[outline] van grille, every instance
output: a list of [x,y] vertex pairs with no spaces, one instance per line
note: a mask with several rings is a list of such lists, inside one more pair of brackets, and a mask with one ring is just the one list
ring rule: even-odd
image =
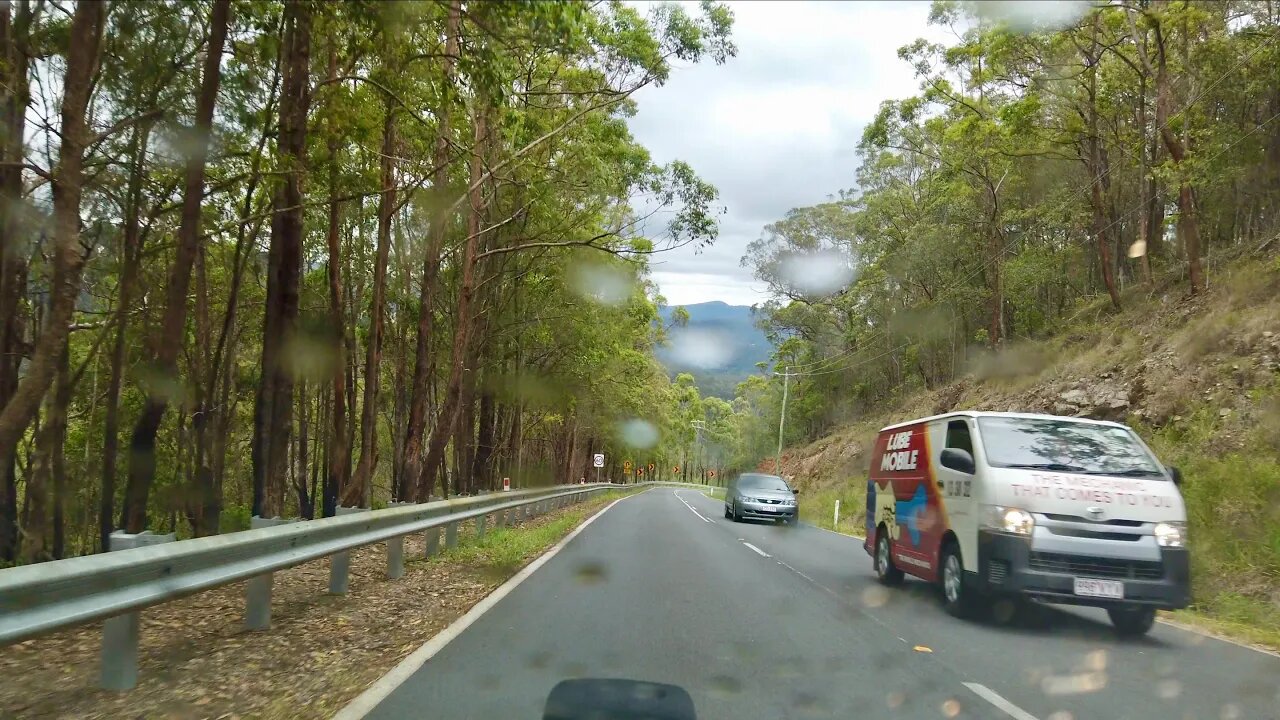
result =
[[1141,527],[1145,524],[1143,521],[1119,519],[1099,520],[1093,520],[1078,516],[1060,514],[1042,513],[1043,517],[1053,520],[1069,522],[1087,523],[1118,526],[1125,527]]
[[1161,561],[1140,561],[1080,556],[1056,553],[1032,551],[1029,558],[1029,566],[1036,570],[1090,577],[1113,578],[1144,580],[1156,580],[1163,577],[1163,569]]
[[1144,535],[1131,533],[1098,531],[1058,526],[1048,526],[1046,529],[1053,534],[1061,536],[1066,536],[1131,542],[1140,540]]

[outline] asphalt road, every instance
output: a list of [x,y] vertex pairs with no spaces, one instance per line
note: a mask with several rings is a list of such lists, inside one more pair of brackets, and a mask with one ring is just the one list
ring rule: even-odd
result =
[[539,718],[548,693],[559,680],[572,677],[617,677],[675,684],[690,692],[700,720],[740,718],[987,718],[1029,720],[1236,718],[1240,720],[1280,718],[1280,658],[1162,624],[1143,640],[1119,640],[1101,611],[1051,608],[1013,624],[956,620],[943,612],[933,587],[910,579],[899,589],[878,586],[860,540],[814,528],[731,522],[722,517],[722,503],[692,490],[654,489],[616,504],[390,694],[369,716],[375,718]]

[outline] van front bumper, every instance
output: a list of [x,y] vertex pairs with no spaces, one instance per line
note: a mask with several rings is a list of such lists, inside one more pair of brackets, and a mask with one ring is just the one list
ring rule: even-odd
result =
[[[1056,552],[1034,551],[1029,537],[981,529],[978,534],[978,557],[979,567],[976,588],[985,593],[1020,595],[1047,602],[1102,607],[1143,605],[1164,609],[1186,608],[1190,600],[1189,552],[1184,548],[1160,548],[1158,561],[1120,559]],[[1073,582],[1077,577],[1122,581],[1124,600],[1075,595]]]

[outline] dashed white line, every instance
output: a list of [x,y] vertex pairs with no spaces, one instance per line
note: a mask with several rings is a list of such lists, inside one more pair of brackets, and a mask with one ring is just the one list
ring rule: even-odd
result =
[[679,494],[679,489],[672,492],[682,503],[696,515],[705,522],[712,523],[712,520],[702,515]]
[[979,683],[963,682],[964,686],[997,708],[1016,720],[1038,720],[1034,716],[1015,705],[994,691]]
[[755,552],[761,556],[767,558],[771,557],[770,555],[761,549],[754,545],[748,542],[743,541],[743,545]]

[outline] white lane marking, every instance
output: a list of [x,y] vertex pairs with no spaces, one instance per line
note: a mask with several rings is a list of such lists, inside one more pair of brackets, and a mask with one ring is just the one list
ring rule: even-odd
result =
[[770,555],[756,546],[748,542],[743,541],[743,545],[755,552],[761,556],[767,558],[771,557]]
[[1015,705],[994,691],[979,683],[962,682],[962,684],[977,695],[1016,720],[1038,720],[1034,716]]
[[785,562],[780,560],[776,560],[778,563],[814,585],[820,589],[825,591],[832,595],[836,595],[833,591],[818,583],[814,579]]
[[672,492],[682,503],[696,515],[705,522],[712,523],[712,520],[704,516],[696,509],[686,501],[684,499],[680,494],[679,489]]
[[586,520],[558,543],[476,604],[466,613],[405,658],[389,672],[377,680],[363,692],[333,716],[333,720],[360,720],[372,711],[395,690],[441,650],[558,553],[590,524],[621,501],[642,494],[647,490],[614,501]]

